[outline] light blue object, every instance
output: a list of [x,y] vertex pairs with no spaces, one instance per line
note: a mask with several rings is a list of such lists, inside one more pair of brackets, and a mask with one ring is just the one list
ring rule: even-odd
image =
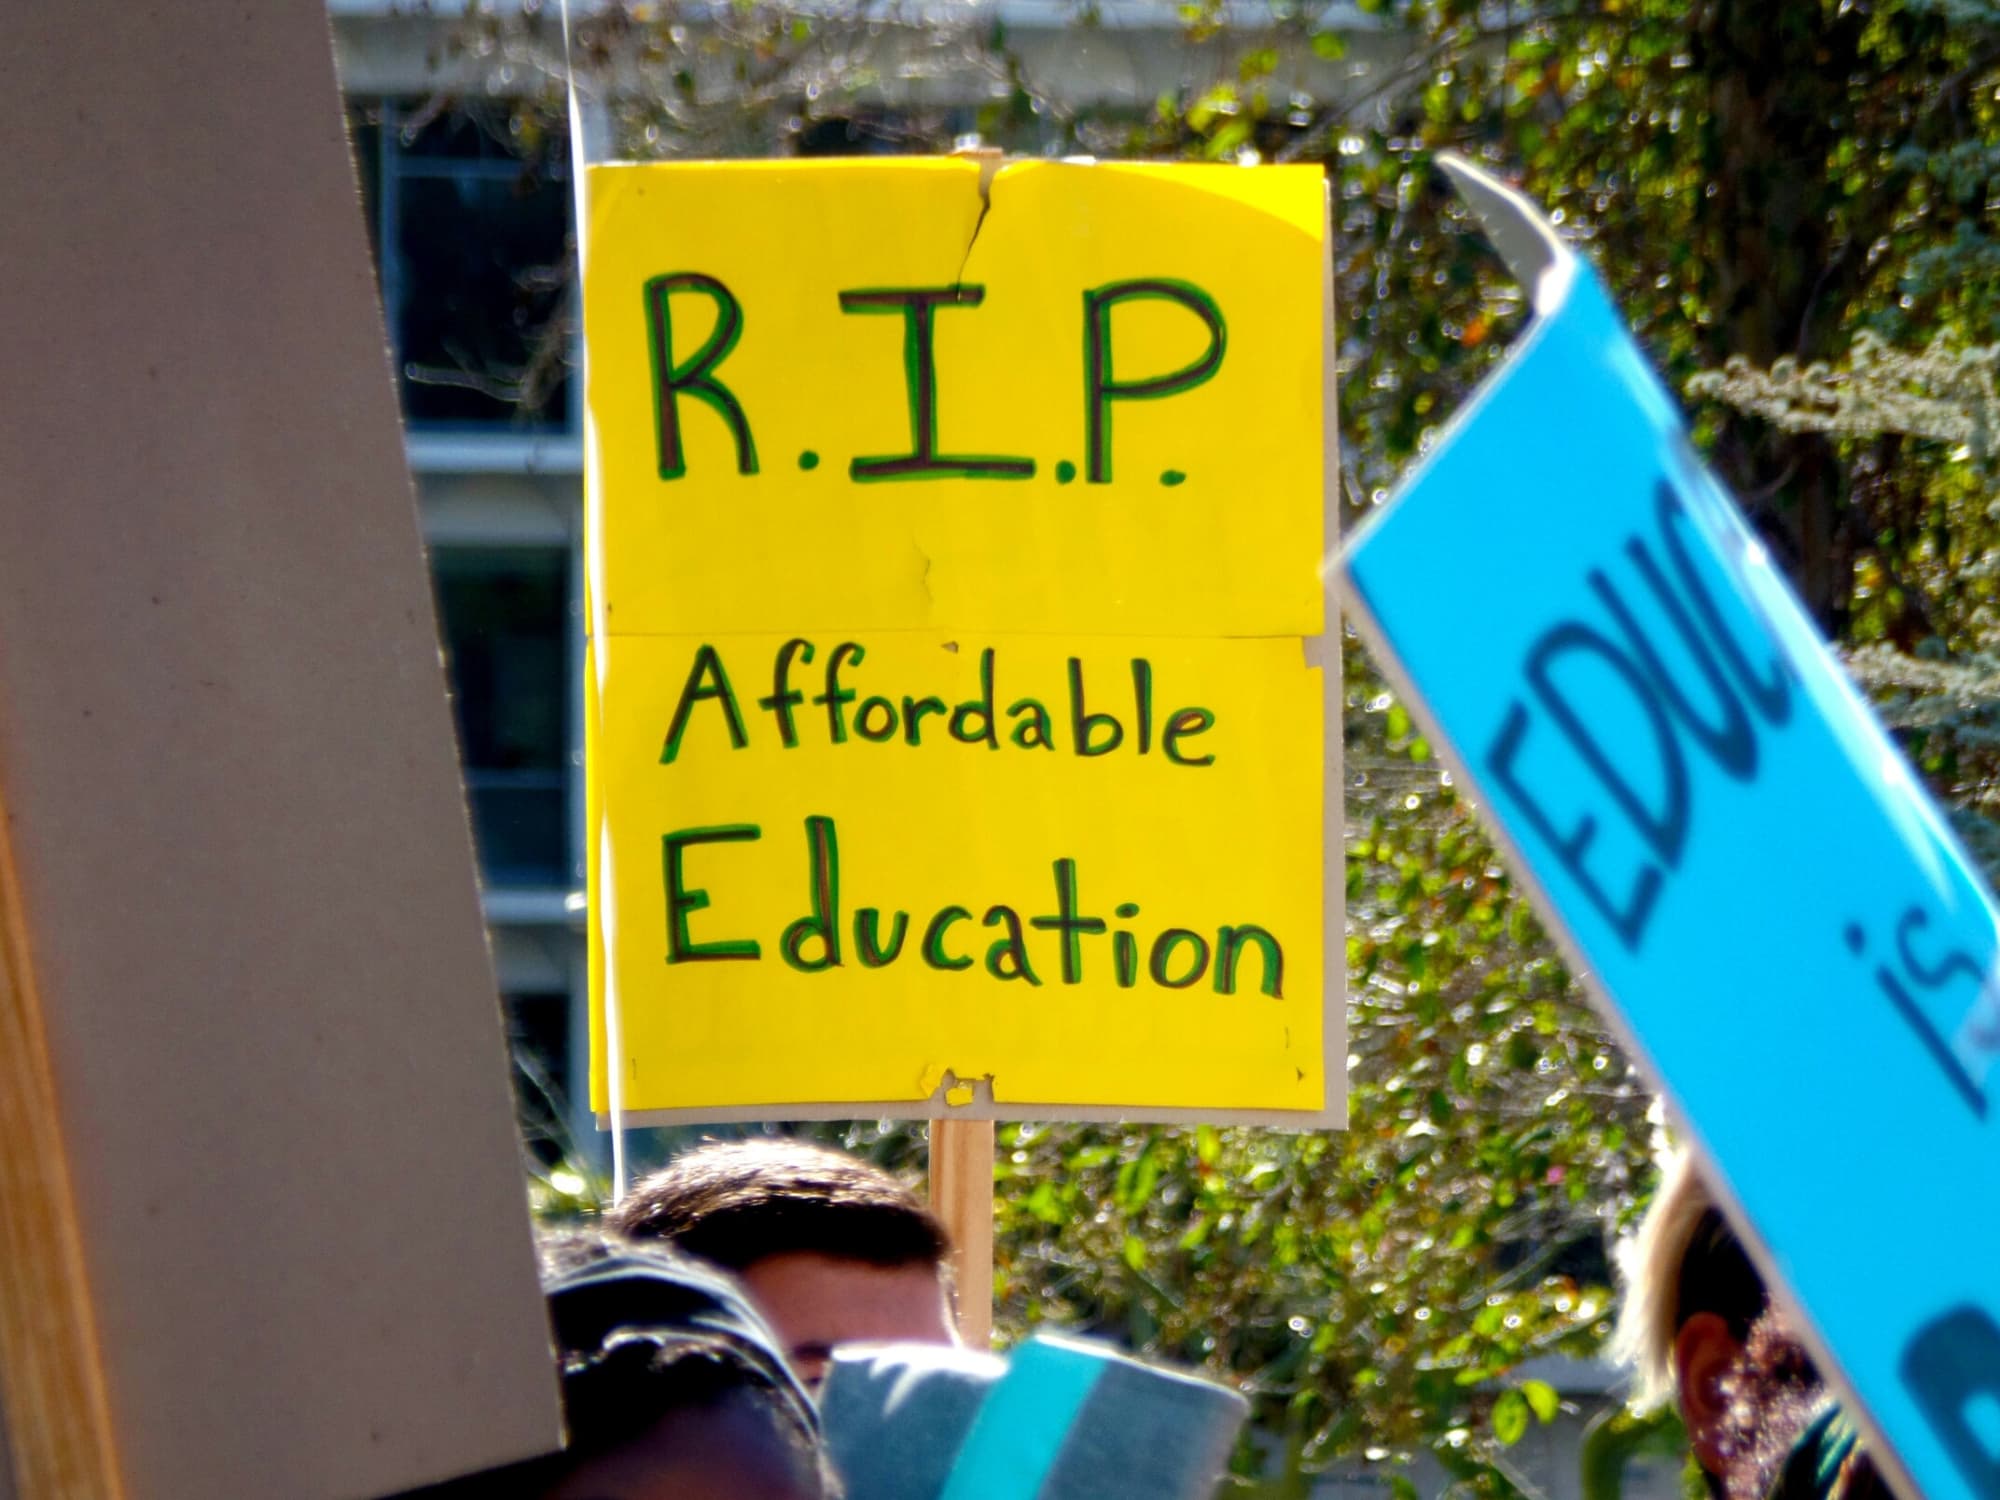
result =
[[964,1349],[919,1345],[861,1346],[836,1350],[819,1398],[826,1450],[845,1485],[846,1500],[1211,1500],[1248,1407],[1241,1394],[1206,1379],[1134,1360],[1102,1345],[1038,1334],[1005,1359]]
[[1013,1354],[1007,1374],[988,1395],[960,1449],[939,1500],[1036,1500],[1070,1438],[1072,1428],[1108,1366],[1101,1354],[1070,1344],[1034,1339]]
[[1534,296],[1536,321],[1398,495],[1351,543],[1342,559],[1356,615],[1502,835],[1579,970],[1609,1002],[1751,1228],[1765,1263],[1788,1284],[1876,1430],[1926,1497],[2000,1497],[2000,1439],[1988,1418],[2000,1401],[2000,925],[1983,882],[1685,434],[1681,416],[1590,272],[1511,191],[1457,164],[1451,171]]

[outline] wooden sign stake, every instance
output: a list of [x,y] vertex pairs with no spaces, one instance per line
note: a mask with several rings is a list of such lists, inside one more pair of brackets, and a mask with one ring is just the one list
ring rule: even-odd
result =
[[968,1347],[983,1350],[991,1345],[992,1316],[995,1125],[989,1120],[950,1118],[933,1121],[930,1127],[930,1202],[950,1236],[960,1335]]
[[[968,1347],[984,1351],[992,1346],[993,1244],[995,1123],[989,1120],[943,1118],[930,1124],[930,1196],[933,1209],[944,1224],[952,1244],[951,1261],[960,1335]],[[980,162],[980,196],[989,203],[992,182],[1006,159],[1002,148],[980,145],[957,148],[951,155]]]

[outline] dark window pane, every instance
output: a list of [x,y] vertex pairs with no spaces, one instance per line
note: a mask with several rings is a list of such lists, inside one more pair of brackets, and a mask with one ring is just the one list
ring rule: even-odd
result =
[[841,115],[813,119],[800,126],[794,139],[795,154],[804,157],[881,156],[943,151],[949,149],[954,134],[944,114],[922,116],[883,109],[861,110]]
[[565,1084],[569,1063],[568,995],[560,993],[511,993],[504,996],[519,1123],[524,1144],[544,1167],[563,1166],[575,1150],[567,1124],[568,1102]]
[[557,182],[471,177],[403,178],[398,183],[397,243],[401,276],[396,333],[406,412],[413,424],[501,423],[541,428],[565,426],[568,418],[566,338],[560,316],[566,294],[565,245],[568,188]]
[[405,99],[397,106],[400,149],[405,157],[417,161],[472,161],[532,166],[546,171],[552,164],[559,168],[568,144],[561,121],[545,122],[526,101],[460,99],[441,109],[426,101]]
[[468,771],[466,779],[474,830],[483,868],[490,883],[501,885],[548,885],[568,882],[567,797],[561,774],[551,773],[533,778],[533,784],[520,784],[524,777],[510,781]]
[[568,553],[561,548],[443,548],[432,553],[438,604],[448,657],[459,738],[475,834],[487,880],[495,884],[567,884],[570,877],[568,822]]
[[413,127],[409,110],[389,112],[400,123],[383,125],[393,157],[385,173],[383,221],[394,259],[385,276],[406,413],[413,424],[450,427],[567,427],[571,186],[560,134],[522,138],[506,116],[491,120],[451,111]]

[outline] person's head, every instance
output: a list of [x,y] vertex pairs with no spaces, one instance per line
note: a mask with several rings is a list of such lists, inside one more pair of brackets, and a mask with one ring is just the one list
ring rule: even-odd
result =
[[1625,1290],[1615,1342],[1620,1354],[1635,1366],[1635,1402],[1643,1408],[1658,1407],[1700,1382],[1683,1379],[1683,1365],[1696,1375],[1708,1372],[1715,1350],[1740,1348],[1769,1302],[1764,1283],[1697,1175],[1691,1157],[1681,1151],[1667,1160],[1655,1196],[1636,1234],[1619,1248]]
[[1762,1497],[1792,1446],[1828,1399],[1820,1374],[1771,1298],[1765,1283],[1684,1151],[1667,1161],[1656,1196],[1637,1234],[1619,1250],[1626,1291],[1613,1350],[1636,1367],[1635,1403],[1645,1409],[1673,1400],[1713,1493],[1730,1497]]
[[544,1494],[546,1500],[727,1500],[748,1494],[782,1500],[826,1500],[831,1491],[813,1408],[751,1304],[725,1276],[663,1247],[621,1246],[591,1235],[553,1240],[544,1246],[544,1278],[559,1355],[568,1447]]
[[613,1228],[634,1241],[660,1240],[736,1273],[778,1333],[795,1368],[809,1383],[819,1380],[834,1345],[858,1342],[955,1342],[945,1270],[948,1243],[940,1223],[908,1188],[878,1168],[840,1152],[786,1137],[704,1143],[637,1185],[606,1217]]
[[554,1231],[542,1237],[542,1277],[556,1348],[567,1443],[561,1452],[404,1494],[399,1500],[740,1500],[839,1500],[840,1489],[826,1465],[817,1412],[777,1347],[775,1336],[726,1273],[662,1247],[630,1246],[584,1231]]

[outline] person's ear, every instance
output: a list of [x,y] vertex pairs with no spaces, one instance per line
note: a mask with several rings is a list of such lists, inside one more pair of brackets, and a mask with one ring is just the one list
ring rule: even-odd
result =
[[1722,1474],[1727,1458],[1719,1447],[1729,1400],[1723,1379],[1741,1359],[1742,1346],[1725,1319],[1710,1311],[1692,1315],[1676,1334],[1673,1350],[1678,1405],[1697,1459],[1709,1473]]

